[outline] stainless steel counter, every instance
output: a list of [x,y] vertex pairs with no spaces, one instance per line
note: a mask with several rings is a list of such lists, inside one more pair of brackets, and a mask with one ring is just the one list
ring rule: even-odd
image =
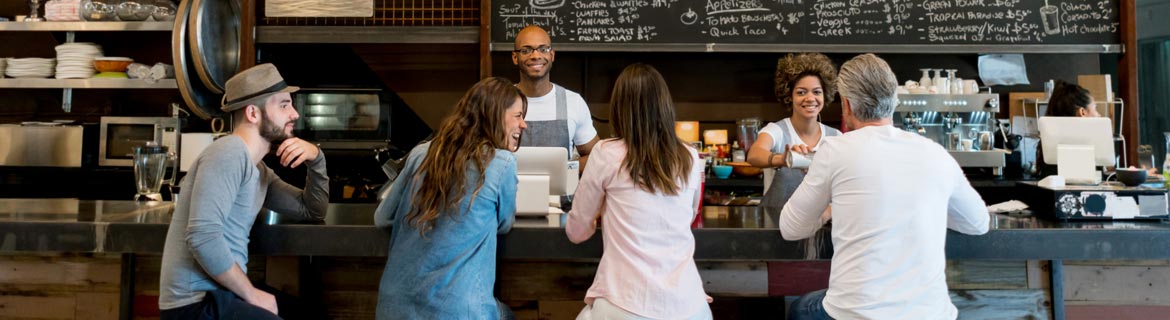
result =
[[[173,204],[168,202],[96,201],[68,199],[0,199],[0,252],[105,252],[161,254]],[[1086,259],[1170,259],[1166,244],[1170,242],[1170,223],[1150,221],[1142,222],[1089,222],[1061,223],[1024,216],[995,215],[990,233],[978,237],[948,232],[947,254],[949,259]],[[324,223],[307,223],[290,221],[271,211],[263,212],[253,230],[251,247],[252,253],[264,255],[331,256],[386,256],[389,233],[372,226],[374,204],[331,204]],[[805,258],[804,242],[783,241],[775,227],[777,213],[764,212],[755,207],[705,207],[704,228],[694,230],[696,242],[696,260],[792,260]],[[593,260],[601,257],[600,235],[578,246],[567,241],[561,228],[535,227],[517,227],[501,238],[503,258],[527,260]],[[827,259],[832,255],[830,247],[816,255],[819,259]],[[829,244],[826,234],[821,240]]]

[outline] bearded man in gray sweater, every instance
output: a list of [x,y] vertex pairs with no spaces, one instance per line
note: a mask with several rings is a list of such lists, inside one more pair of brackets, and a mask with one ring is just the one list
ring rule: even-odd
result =
[[[289,95],[300,88],[287,85],[272,64],[262,64],[243,71],[227,81],[221,110],[232,115],[233,133],[216,140],[196,158],[181,186],[183,191],[176,200],[174,213],[168,230],[162,261],[159,304],[162,319],[279,319],[278,314],[287,315],[298,306],[286,305],[270,292],[259,289],[250,282],[246,275],[249,235],[261,207],[295,218],[323,221],[329,198],[325,158],[316,145],[292,136],[294,122],[299,116]],[[305,189],[300,189],[281,180],[261,159],[274,148],[281,165],[288,167],[307,166]],[[299,312],[296,317],[310,316]]]

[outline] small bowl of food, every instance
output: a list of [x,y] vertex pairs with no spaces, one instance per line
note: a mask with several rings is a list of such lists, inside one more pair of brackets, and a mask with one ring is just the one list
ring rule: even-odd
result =
[[762,168],[755,167],[750,164],[746,162],[729,162],[725,165],[731,166],[734,174],[741,177],[752,177],[760,175],[762,172]]
[[1130,167],[1132,168],[1117,168],[1115,172],[1118,180],[1126,186],[1135,187],[1140,185],[1146,182],[1148,171],[1145,169],[1140,169]]
[[94,66],[97,71],[102,72],[125,72],[128,68],[128,66],[135,60],[125,57],[96,57],[94,60]]
[[712,171],[718,179],[725,179],[729,178],[732,172],[733,167],[726,165],[712,165]]

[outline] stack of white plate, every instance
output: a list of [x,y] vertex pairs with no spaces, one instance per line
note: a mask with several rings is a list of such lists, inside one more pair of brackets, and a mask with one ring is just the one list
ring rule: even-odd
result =
[[93,63],[94,57],[103,56],[101,47],[92,43],[68,43],[56,46],[57,55],[56,78],[60,79],[81,78],[91,78],[96,72]]
[[55,59],[39,58],[12,58],[8,60],[8,65],[5,71],[6,76],[16,78],[47,78],[54,75]]

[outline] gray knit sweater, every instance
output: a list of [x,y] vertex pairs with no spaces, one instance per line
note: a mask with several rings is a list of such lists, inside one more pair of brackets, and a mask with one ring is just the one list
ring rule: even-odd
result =
[[217,139],[198,156],[181,185],[181,189],[167,234],[161,268],[159,308],[163,310],[177,308],[201,301],[206,291],[224,288],[211,277],[229,270],[234,263],[246,272],[250,231],[262,207],[290,217],[320,221],[324,219],[329,197],[328,180],[323,152],[315,160],[307,161],[306,189],[302,190],[283,181],[262,162],[256,163],[250,158],[243,139],[232,135]]

